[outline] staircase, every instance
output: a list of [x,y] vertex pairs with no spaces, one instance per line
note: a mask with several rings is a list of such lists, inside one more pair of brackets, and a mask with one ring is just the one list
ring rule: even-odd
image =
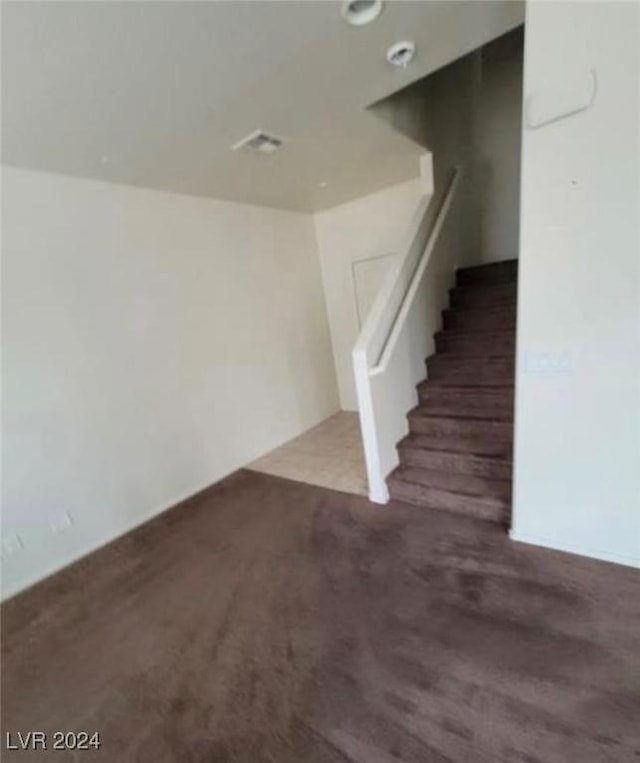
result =
[[418,385],[419,405],[408,414],[410,433],[397,445],[401,463],[388,478],[389,493],[393,499],[421,506],[447,510],[509,526],[510,517],[512,461],[517,268],[517,260],[511,260],[457,271],[457,286],[450,291],[450,308],[443,311],[443,330],[435,336],[437,353],[427,358],[428,379]]

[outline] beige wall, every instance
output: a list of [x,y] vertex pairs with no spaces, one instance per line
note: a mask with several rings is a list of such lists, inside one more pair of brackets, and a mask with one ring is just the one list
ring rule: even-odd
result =
[[25,547],[3,559],[3,593],[9,594],[78,557],[313,426],[339,408],[312,217],[304,215],[7,168],[3,170],[3,348],[4,352],[3,541],[15,547],[17,534]]
[[365,316],[358,316],[357,285],[354,279],[354,265],[362,264],[374,258],[390,267],[422,194],[420,180],[406,182],[317,214],[314,218],[337,377],[342,410],[357,411],[357,403],[352,360],[352,352]]
[[523,140],[521,246],[518,313],[514,517],[514,538],[633,565],[640,565],[640,226],[638,212],[640,205],[640,6],[636,3],[532,3],[528,4],[525,53],[525,97],[532,103],[575,103],[575,87],[597,75],[597,92],[591,108],[534,130],[525,128]]

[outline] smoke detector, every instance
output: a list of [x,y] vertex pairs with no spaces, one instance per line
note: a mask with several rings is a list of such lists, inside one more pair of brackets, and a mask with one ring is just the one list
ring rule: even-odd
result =
[[284,142],[282,138],[271,135],[260,129],[258,129],[232,146],[232,151],[241,150],[253,153],[262,154],[272,154],[281,148]]
[[387,61],[392,65],[404,68],[406,68],[413,59],[416,52],[416,46],[414,42],[408,41],[403,41],[397,43],[390,47],[387,53]]
[[363,26],[372,22],[379,16],[383,8],[383,0],[346,0],[342,6],[341,13],[346,22],[354,26]]

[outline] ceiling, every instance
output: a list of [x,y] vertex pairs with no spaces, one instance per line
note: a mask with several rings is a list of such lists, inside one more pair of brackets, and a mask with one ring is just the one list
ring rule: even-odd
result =
[[[420,146],[397,132],[366,109],[370,105],[523,22],[522,2],[388,1],[381,16],[368,27],[349,27],[340,16],[340,4],[331,0],[194,2],[2,2],[2,162],[17,166],[144,187],[304,211],[317,211],[417,175]],[[285,138],[286,144],[278,153],[264,156],[231,151],[230,146],[259,127]],[[417,42],[417,59],[405,70],[389,66],[384,54],[391,43],[407,39]]]

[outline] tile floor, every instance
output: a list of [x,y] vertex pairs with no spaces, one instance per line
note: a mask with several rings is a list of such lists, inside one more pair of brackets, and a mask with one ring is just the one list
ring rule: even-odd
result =
[[312,429],[252,463],[247,468],[256,471],[357,495],[368,495],[365,463],[360,431],[358,414],[350,412],[339,412]]

